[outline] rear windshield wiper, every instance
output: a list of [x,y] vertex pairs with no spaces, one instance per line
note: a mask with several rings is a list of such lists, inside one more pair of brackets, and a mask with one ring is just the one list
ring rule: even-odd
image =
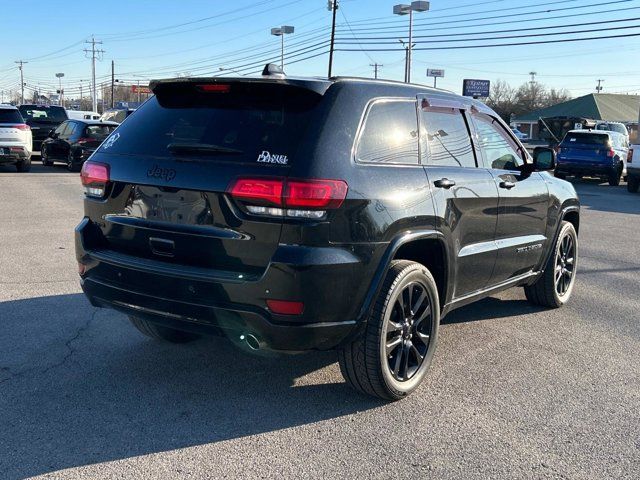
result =
[[218,154],[242,154],[243,151],[227,147],[212,144],[192,143],[171,143],[166,146],[168,150],[174,153],[201,153],[217,155]]

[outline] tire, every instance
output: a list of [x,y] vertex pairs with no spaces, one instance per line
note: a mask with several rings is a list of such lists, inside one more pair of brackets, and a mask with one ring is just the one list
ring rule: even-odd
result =
[[622,170],[623,169],[617,169],[614,173],[610,174],[608,178],[608,184],[611,186],[619,186],[621,180]]
[[16,166],[17,172],[23,173],[24,172],[29,172],[31,169],[31,160],[29,159],[25,159],[16,163]]
[[79,172],[80,170],[80,166],[74,161],[73,156],[71,150],[68,154],[67,159],[67,169],[71,172]]
[[[422,382],[430,366],[437,343],[437,336],[440,317],[440,310],[437,286],[430,272],[421,264],[404,260],[392,262],[381,288],[370,311],[363,334],[353,342],[341,348],[338,352],[339,363],[343,377],[352,387],[360,392],[386,400],[399,400],[413,392]],[[408,298],[411,312],[408,316],[403,314],[402,303]]]
[[46,147],[42,146],[44,147],[41,147],[41,161],[44,167],[45,166],[53,166],[53,161],[50,160],[47,151]]
[[[550,308],[558,308],[564,305],[570,298],[575,282],[578,264],[578,238],[574,226],[569,222],[563,221],[550,256],[543,272],[533,285],[523,287],[528,301],[533,304]],[[562,262],[561,260],[565,246],[564,242],[566,238],[571,238],[573,249],[570,263],[567,256]],[[563,269],[560,277],[556,278],[559,267]],[[568,279],[565,270],[570,270],[570,276]],[[563,285],[557,285],[562,279]]]
[[158,325],[141,318],[129,315],[129,318],[134,327],[136,327],[143,334],[154,339],[172,343],[185,343],[198,339],[199,335]]
[[628,178],[627,188],[628,192],[633,193],[637,193],[640,187],[640,177],[630,176]]
[[554,172],[554,175],[556,178],[563,179],[563,180],[566,179],[566,174],[561,173],[557,172]]

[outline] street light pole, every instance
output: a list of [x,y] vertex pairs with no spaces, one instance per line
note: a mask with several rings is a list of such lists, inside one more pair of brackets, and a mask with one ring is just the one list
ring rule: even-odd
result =
[[294,26],[286,26],[276,27],[271,29],[271,35],[277,36],[281,36],[281,61],[280,66],[284,71],[284,35],[289,34],[294,32]]
[[59,80],[59,95],[58,99],[59,101],[59,105],[62,106],[64,105],[63,100],[63,93],[61,81],[62,77],[64,77],[64,73],[56,73],[55,75]]
[[412,55],[411,55],[413,46],[412,39],[413,17],[413,12],[421,12],[428,11],[430,6],[429,1],[413,1],[410,5],[406,4],[398,4],[393,7],[393,13],[397,15],[409,15],[409,40],[406,53],[405,72],[405,82],[410,84],[411,76],[411,63]]

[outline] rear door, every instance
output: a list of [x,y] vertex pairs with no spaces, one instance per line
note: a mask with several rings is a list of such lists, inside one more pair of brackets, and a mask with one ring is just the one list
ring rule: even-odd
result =
[[478,166],[463,105],[455,105],[447,100],[442,102],[435,98],[425,98],[421,101],[421,141],[426,172],[431,185],[440,228],[448,239],[450,255],[454,256],[451,263],[455,277],[452,282],[455,286],[453,297],[458,298],[483,289],[488,284],[496,260],[495,235],[498,206],[498,190],[494,178],[488,170]]
[[541,174],[523,169],[526,156],[523,148],[510,134],[507,128],[496,118],[484,113],[474,112],[471,116],[477,134],[476,138],[481,152],[484,165],[493,175],[499,194],[499,206],[495,239],[498,257],[491,279],[491,285],[496,285],[517,276],[528,272],[538,265],[547,242],[546,229],[549,198],[547,186]]
[[276,210],[250,210],[226,192],[239,177],[258,179],[254,184],[266,195],[279,196],[266,180],[286,178],[291,163],[306,161],[302,148],[320,98],[317,93],[278,83],[262,83],[199,84],[182,82],[158,87],[155,95],[104,141],[91,160],[109,165],[112,185],[107,201],[87,201],[92,220],[100,226],[102,237],[100,247],[116,254],[200,268],[223,270],[238,279],[256,278],[266,269],[279,242],[282,220]]
[[47,153],[50,158],[61,159],[66,158],[65,150],[63,146],[68,133],[73,127],[73,121],[64,121],[59,127],[54,130],[54,135],[51,139],[47,144]]

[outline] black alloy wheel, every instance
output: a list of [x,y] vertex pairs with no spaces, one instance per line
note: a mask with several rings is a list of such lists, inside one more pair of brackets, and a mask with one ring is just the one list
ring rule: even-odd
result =
[[566,234],[560,241],[560,247],[557,251],[555,265],[555,286],[558,296],[563,297],[567,292],[572,283],[574,275],[575,257],[575,247],[573,237],[572,235]]
[[418,282],[412,282],[404,287],[401,294],[397,298],[385,326],[385,354],[390,372],[397,381],[403,382],[412,378],[422,365],[428,349],[431,336],[432,311],[428,295],[425,286]]

